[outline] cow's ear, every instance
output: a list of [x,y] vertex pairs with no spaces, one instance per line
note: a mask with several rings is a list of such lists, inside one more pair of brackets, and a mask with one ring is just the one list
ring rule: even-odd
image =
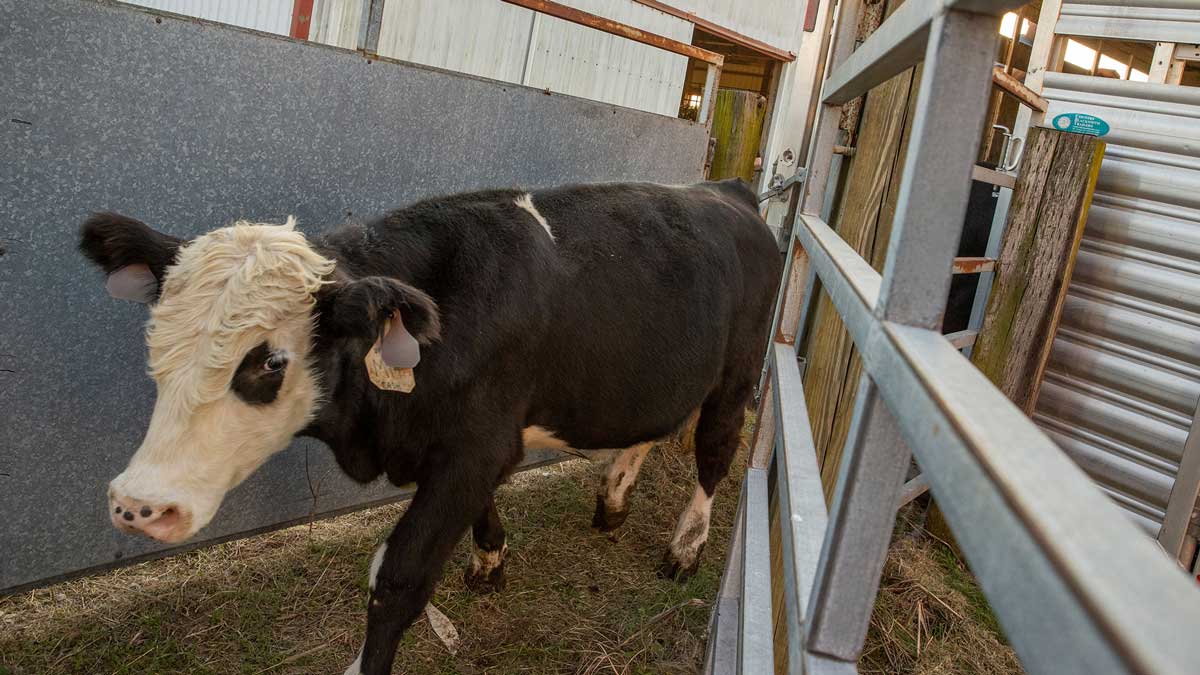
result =
[[416,346],[407,344],[409,335],[417,343],[428,344],[438,339],[440,334],[440,318],[436,303],[425,292],[393,278],[373,276],[345,282],[335,282],[326,286],[318,293],[317,308],[320,332],[331,337],[384,338],[383,351],[385,360],[391,365],[404,365],[403,360],[409,358],[408,351]]
[[152,302],[159,296],[167,267],[171,265],[183,240],[156,231],[140,221],[118,214],[105,212],[92,215],[80,228],[80,251],[92,262],[108,275],[106,288],[113,297],[147,303]]

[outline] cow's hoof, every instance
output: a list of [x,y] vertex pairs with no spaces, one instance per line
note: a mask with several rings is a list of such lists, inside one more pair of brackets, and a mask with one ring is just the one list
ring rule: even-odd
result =
[[481,569],[468,568],[464,575],[465,585],[472,591],[479,594],[487,594],[501,592],[506,588],[506,579],[503,562],[501,564],[485,572]]
[[624,509],[619,511],[613,511],[608,509],[604,499],[603,495],[597,495],[596,500],[596,507],[592,523],[592,527],[602,532],[610,532],[618,528],[624,523],[628,516],[628,509]]
[[687,562],[679,560],[674,553],[668,550],[659,567],[657,573],[659,577],[681,583],[685,582],[695,574],[698,569],[703,545],[696,552],[691,561]]

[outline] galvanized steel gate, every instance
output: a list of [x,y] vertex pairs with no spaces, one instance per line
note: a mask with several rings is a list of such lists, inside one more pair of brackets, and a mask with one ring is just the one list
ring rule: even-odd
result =
[[[998,15],[1019,1],[908,0],[856,50],[852,48],[861,0],[842,0],[821,117],[809,162],[807,192],[794,224],[775,335],[769,350],[769,374],[729,559],[713,621],[707,672],[854,672],[868,625],[894,521],[895,507],[910,459],[914,454],[1023,665],[1033,673],[1189,672],[1200,660],[1194,629],[1200,625],[1200,594],[1167,556],[1137,530],[1058,447],[979,373],[938,330],[965,208],[995,50]],[[820,218],[836,132],[839,106],[923,59],[925,64],[884,273],[878,273]],[[811,269],[832,299],[862,356],[864,368],[833,504],[826,512],[795,351],[805,307],[817,287],[807,281]],[[780,564],[782,575],[772,575],[772,558]]]

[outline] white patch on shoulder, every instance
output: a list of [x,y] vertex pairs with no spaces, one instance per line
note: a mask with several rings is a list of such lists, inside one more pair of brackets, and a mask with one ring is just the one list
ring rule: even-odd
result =
[[363,655],[363,650],[360,649],[360,652],[355,660],[347,669],[343,675],[362,675],[361,666]]
[[370,565],[369,576],[369,590],[374,591],[376,584],[376,579],[383,562],[385,553],[387,549],[387,543],[385,540],[378,548],[374,555]]
[[530,213],[546,232],[553,242],[557,240],[548,222],[545,218],[538,210],[533,203],[531,193],[526,193],[515,200],[516,206],[525,210]]
[[528,449],[558,449],[567,448],[568,446],[564,441],[556,437],[553,431],[544,427],[534,425],[529,427],[524,428],[522,434],[524,447]]

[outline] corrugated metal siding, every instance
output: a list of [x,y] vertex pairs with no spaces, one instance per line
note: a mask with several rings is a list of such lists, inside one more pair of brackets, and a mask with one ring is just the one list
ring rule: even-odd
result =
[[1160,527],[1200,391],[1200,89],[1047,72],[1043,94],[1051,101],[1047,121],[1066,111],[1096,115],[1111,124],[1107,150],[1038,405],[1036,419],[1065,450],[1152,535]]
[[313,8],[313,13],[309,36],[309,40],[348,49],[354,49],[357,45],[357,41],[362,9],[362,0],[315,0]]
[[[548,16],[539,18],[528,82],[531,86],[670,116],[677,116],[687,72],[688,58]],[[572,0],[569,4],[573,7],[686,43],[691,43],[693,27],[691,23],[626,0]]]
[[667,5],[689,12],[718,25],[784,50],[796,52],[799,45],[804,13],[807,0],[663,0]]
[[385,5],[378,50],[379,55],[509,82],[519,82],[523,71],[532,17],[532,11],[494,0],[389,0]]
[[[687,58],[548,16],[538,18],[535,32],[534,12],[495,0],[389,0],[385,6],[378,51],[382,56],[535,87],[675,117],[686,77]],[[570,0],[570,6],[690,44],[693,24],[628,0]],[[362,0],[318,0],[314,8],[313,40],[348,48],[354,47]]]
[[1092,0],[1086,3],[1063,3],[1060,17],[1056,30],[1056,34],[1088,36],[1126,40],[1181,42],[1191,43],[1200,40],[1196,27],[1200,22],[1200,7],[1196,0]]
[[289,35],[294,0],[122,0],[130,4],[215,21],[261,31],[285,35]]

